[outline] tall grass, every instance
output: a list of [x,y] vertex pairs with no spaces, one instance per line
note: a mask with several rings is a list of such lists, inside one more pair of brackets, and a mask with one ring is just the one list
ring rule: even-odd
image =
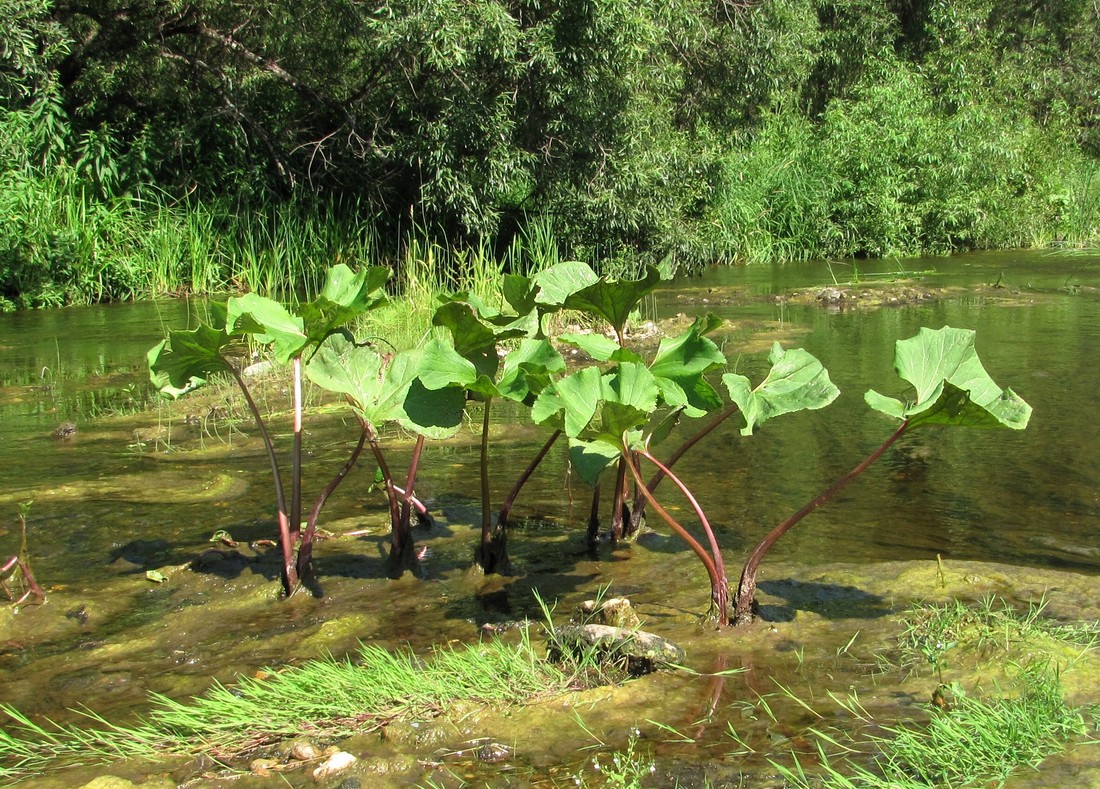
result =
[[[809,258],[916,255],[965,249],[1037,246],[1100,247],[1100,162],[1086,157],[1071,139],[1072,124],[1052,119],[1045,126],[991,97],[948,107],[921,71],[886,58],[843,98],[834,99],[819,118],[809,119],[791,106],[778,106],[720,146],[697,140],[714,152],[713,189],[693,204],[693,216],[675,217],[676,237],[650,239],[636,251],[604,249],[600,260],[587,260],[604,273],[629,278],[651,263],[767,262]],[[484,295],[499,289],[501,272],[530,273],[557,260],[566,246],[552,215],[531,215],[508,245],[492,237],[454,245],[423,227],[411,227],[399,238],[379,238],[382,221],[357,205],[306,198],[266,202],[174,198],[153,188],[112,194],[88,166],[71,165],[38,138],[51,126],[33,113],[14,111],[0,117],[0,309],[40,307],[175,294],[256,291],[286,300],[315,295],[324,271],[335,263],[392,265],[398,289],[413,306],[407,322],[399,310],[390,313],[401,323],[422,324],[420,312],[441,292],[468,290]]]

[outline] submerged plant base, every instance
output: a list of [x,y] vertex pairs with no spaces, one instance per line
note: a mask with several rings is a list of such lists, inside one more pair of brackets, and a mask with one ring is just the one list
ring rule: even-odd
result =
[[[631,593],[644,627],[684,646],[688,671],[661,672],[623,684],[573,692],[574,675],[543,663],[541,648],[527,642],[522,629],[508,630],[498,639],[416,656],[384,640],[358,651],[353,640],[372,637],[378,618],[360,599],[338,615],[305,596],[278,604],[303,614],[334,617],[286,637],[301,656],[348,648],[349,658],[295,661],[252,679],[225,678],[226,683],[185,702],[160,700],[142,721],[107,712],[111,724],[76,715],[53,729],[36,714],[21,725],[4,722],[6,765],[32,756],[49,775],[24,786],[71,787],[104,773],[151,779],[171,768],[180,782],[203,775],[204,786],[314,786],[307,764],[267,778],[222,779],[216,763],[186,755],[148,763],[149,755],[205,752],[244,770],[255,757],[277,758],[277,744],[307,733],[320,747],[333,742],[359,758],[350,775],[373,788],[429,784],[454,788],[475,781],[494,787],[513,779],[573,784],[573,775],[597,787],[592,756],[606,766],[638,730],[637,754],[654,763],[653,784],[671,786],[688,775],[714,785],[781,786],[776,764],[808,766],[817,756],[815,731],[852,734],[869,758],[878,747],[860,734],[867,726],[838,703],[854,691],[874,727],[922,727],[937,687],[956,685],[983,705],[1013,695],[1017,676],[1008,665],[1025,655],[1046,654],[1058,668],[1068,710],[1096,702],[1100,662],[1088,647],[1089,625],[1076,624],[1067,640],[1061,626],[1094,621],[1100,612],[1090,577],[1000,565],[926,561],[866,566],[769,565],[760,590],[762,620],[737,632],[737,643],[700,625],[693,590],[638,588]],[[271,608],[276,581],[260,578],[269,597],[251,602],[226,595],[119,633],[106,644],[86,650],[98,665],[124,665],[170,630],[194,628],[193,618],[243,619]],[[959,608],[957,643],[933,663],[912,647],[945,632],[937,623]],[[373,595],[423,595],[423,581],[367,581]],[[125,759],[109,766],[56,771],[52,758],[76,749],[81,761]],[[94,740],[68,741],[69,728],[109,730],[104,740],[118,739],[104,754]],[[468,741],[506,744],[511,754],[501,762],[480,759]],[[448,596],[481,588],[458,577],[434,582]],[[42,626],[52,606],[65,605],[64,593],[54,593],[48,606],[23,612]],[[629,568],[620,563],[623,577],[613,580],[614,594],[630,588]],[[438,641],[462,635],[459,628],[439,631]],[[1027,606],[1045,597],[1047,605],[1036,615]],[[523,580],[498,579],[498,593]],[[465,624],[466,640],[476,639],[474,624]],[[182,584],[188,577],[182,570],[168,584]],[[238,675],[248,677],[256,670],[239,664]],[[56,739],[44,742],[35,727]]]

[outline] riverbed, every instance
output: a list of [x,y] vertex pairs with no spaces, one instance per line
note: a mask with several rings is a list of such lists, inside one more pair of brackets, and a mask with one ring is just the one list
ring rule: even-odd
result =
[[[807,348],[823,362],[843,394],[827,409],[784,417],[743,438],[732,420],[676,466],[698,494],[718,533],[732,575],[755,541],[881,444],[893,427],[862,403],[867,388],[904,398],[905,388],[891,370],[894,343],[925,326],[975,329],[979,356],[995,381],[1018,392],[1035,410],[1026,432],[956,429],[914,431],[845,492],[781,539],[761,571],[762,621],[749,632],[714,634],[701,623],[707,600],[707,576],[692,554],[656,523],[636,543],[588,549],[584,534],[590,491],[571,475],[565,453],[551,453],[518,502],[509,545],[515,575],[485,578],[470,569],[478,528],[476,427],[427,450],[417,486],[436,522],[416,535],[424,556],[422,577],[384,578],[385,501],[370,485],[374,467],[364,462],[327,505],[321,524],[332,535],[316,547],[317,593],[280,601],[277,564],[261,541],[275,537],[270,472],[259,441],[231,390],[189,412],[157,404],[148,389],[144,353],[170,328],[186,327],[203,308],[185,300],[0,315],[0,555],[18,550],[18,505],[29,500],[27,548],[49,602],[0,616],[0,662],[5,702],[33,715],[72,721],[81,704],[125,721],[148,709],[150,692],[182,698],[257,670],[354,650],[359,641],[427,651],[434,645],[475,642],[486,627],[542,617],[534,591],[564,612],[601,591],[631,597],[650,629],[686,644],[692,669],[747,668],[746,676],[725,682],[714,701],[706,679],[656,675],[575,713],[554,713],[553,738],[515,738],[515,769],[535,784],[586,766],[576,749],[600,742],[615,749],[635,726],[656,741],[664,730],[645,721],[683,727],[707,718],[691,747],[664,745],[670,775],[700,760],[725,777],[737,773],[739,761],[727,755],[722,723],[736,712],[760,741],[797,738],[805,722],[795,712],[777,728],[750,721],[744,705],[783,679],[815,692],[867,683],[867,663],[890,642],[893,617],[913,599],[945,595],[941,568],[955,575],[950,589],[976,598],[994,592],[1022,604],[1044,596],[1054,617],[1096,619],[1089,592],[1100,569],[1100,412],[1100,255],[985,252],[948,258],[716,269],[668,283],[646,307],[646,317],[659,324],[711,311],[726,322],[715,335],[733,369],[759,381],[771,343]],[[328,406],[307,419],[306,491],[318,492],[358,437],[349,416]],[[494,500],[499,501],[546,434],[518,416],[493,428]],[[506,786],[509,773],[478,766],[477,779]],[[264,407],[279,413],[287,395],[276,382]],[[400,460],[412,443],[396,432],[386,436]],[[455,730],[440,736],[440,748],[477,732]],[[394,777],[396,787],[437,773]],[[501,723],[487,721],[481,730],[499,738]],[[277,420],[285,448],[290,420]]]

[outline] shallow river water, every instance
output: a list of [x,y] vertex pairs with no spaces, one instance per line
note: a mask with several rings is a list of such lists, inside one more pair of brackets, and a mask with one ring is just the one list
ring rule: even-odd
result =
[[[716,335],[733,368],[759,381],[771,342],[806,348],[823,361],[843,395],[828,409],[776,419],[745,439],[732,421],[677,465],[714,522],[732,577],[755,541],[881,444],[893,427],[862,403],[867,388],[902,397],[906,391],[891,369],[894,343],[925,326],[975,328],[979,355],[994,380],[1015,390],[1035,408],[1026,432],[930,429],[906,438],[845,492],[782,539],[763,567],[760,590],[766,622],[735,635],[710,633],[697,620],[707,603],[706,576],[694,556],[659,525],[633,545],[585,547],[588,489],[571,478],[564,453],[552,452],[520,499],[509,544],[516,575],[486,579],[469,570],[477,531],[477,438],[473,431],[427,450],[418,486],[437,523],[416,536],[425,554],[423,578],[384,578],[385,501],[368,487],[374,466],[363,463],[327,505],[321,524],[335,536],[316,547],[319,593],[280,602],[276,564],[251,551],[229,552],[210,538],[221,529],[243,544],[274,536],[270,471],[251,425],[229,423],[242,406],[234,395],[196,400],[194,413],[158,406],[147,391],[144,353],[168,328],[184,327],[198,306],[180,301],[0,315],[0,560],[18,551],[18,505],[33,500],[27,520],[29,552],[49,602],[0,615],[0,700],[32,715],[68,720],[81,704],[123,720],[147,710],[149,691],[183,698],[261,668],[352,651],[359,640],[425,650],[436,644],[476,641],[482,625],[541,617],[533,589],[565,612],[603,587],[631,597],[650,629],[687,644],[690,668],[746,668],[734,681],[659,675],[601,695],[581,710],[544,710],[529,723],[491,721],[439,734],[439,748],[473,736],[511,737],[517,757],[506,767],[406,772],[392,779],[394,787],[432,780],[447,785],[556,785],[591,762],[576,749],[602,743],[618,749],[635,725],[656,745],[667,782],[690,786],[767,769],[767,747],[736,759],[724,723],[734,718],[756,745],[791,741],[806,723],[796,704],[781,722],[763,722],[752,706],[779,681],[819,692],[857,687],[890,637],[891,616],[912,600],[945,594],[944,571],[975,597],[993,591],[1019,601],[1045,596],[1057,617],[1096,618],[1092,594],[1100,562],[1100,256],[998,253],[903,261],[717,269],[671,282],[647,307],[655,319],[712,311],[727,322]],[[306,492],[316,492],[339,466],[357,435],[338,409],[307,417]],[[532,425],[504,420],[493,435],[494,499],[498,502],[545,435]],[[692,729],[691,745],[668,743],[651,721]],[[887,707],[924,690],[879,689]],[[408,440],[388,435],[399,459]],[[276,387],[265,407],[286,407]],[[41,786],[80,785],[70,775]],[[147,579],[149,569],[169,577],[164,584]],[[285,448],[288,422],[276,418]],[[287,785],[280,780],[232,785]],[[1066,775],[1089,767],[1070,762]]]

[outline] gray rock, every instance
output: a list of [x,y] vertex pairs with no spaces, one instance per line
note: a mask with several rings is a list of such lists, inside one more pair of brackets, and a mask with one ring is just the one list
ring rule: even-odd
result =
[[631,674],[642,674],[654,671],[664,666],[681,664],[685,656],[684,650],[660,636],[643,631],[598,624],[574,625],[570,624],[555,628],[555,640],[561,650],[582,651],[587,648],[596,648],[610,660],[625,659]]

